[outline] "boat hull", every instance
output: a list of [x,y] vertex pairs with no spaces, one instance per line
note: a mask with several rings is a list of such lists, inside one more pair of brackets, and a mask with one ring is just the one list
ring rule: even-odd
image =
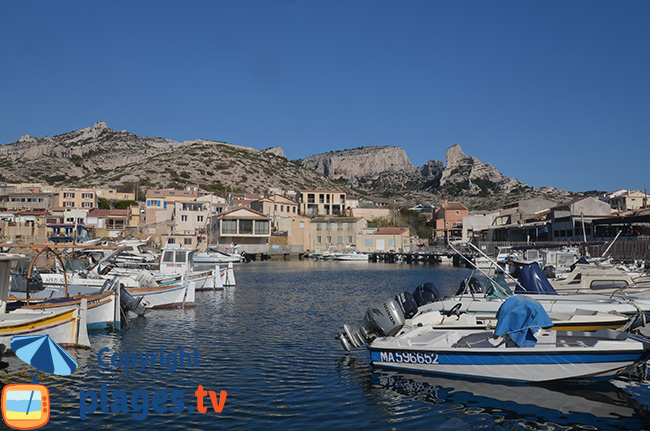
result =
[[195,304],[195,292],[193,286],[187,283],[173,285],[159,286],[128,289],[128,291],[134,298],[144,297],[144,301],[148,302],[148,308],[158,309],[165,308],[170,308],[193,307]]
[[[571,339],[572,347],[567,347],[562,335],[579,333],[552,331],[558,334],[557,342],[541,343],[528,347],[484,345],[487,341],[477,341],[483,336],[488,337],[490,332],[464,331],[429,331],[415,336],[411,334],[412,342],[405,338],[395,337],[377,339],[369,347],[372,365],[376,367],[424,373],[430,373],[458,377],[519,382],[541,382],[561,380],[590,380],[609,379],[632,367],[645,361],[650,357],[650,341],[636,336],[628,335],[623,339],[605,336],[598,344],[580,345],[581,340],[589,341],[590,337]],[[474,335],[477,342],[465,345],[462,341],[465,335]],[[595,334],[608,334],[607,330],[601,330]],[[616,330],[610,333],[623,334]]]

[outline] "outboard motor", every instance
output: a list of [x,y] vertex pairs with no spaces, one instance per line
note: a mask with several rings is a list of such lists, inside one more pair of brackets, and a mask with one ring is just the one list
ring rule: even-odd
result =
[[116,276],[111,280],[106,280],[101,288],[100,293],[107,291],[116,291],[119,287],[120,291],[120,304],[121,308],[125,313],[131,311],[138,315],[144,315],[147,310],[146,303],[143,299],[145,297],[136,298],[131,295],[122,283],[120,283]]
[[396,295],[395,299],[400,306],[403,312],[406,319],[410,319],[416,314],[418,310],[418,306],[413,296],[410,292],[406,291]]
[[125,311],[130,311],[140,316],[144,315],[148,308],[145,305],[146,302],[143,302],[144,297],[142,295],[138,298],[132,296],[124,286],[124,285],[120,283],[120,302],[121,308]]
[[392,298],[384,302],[376,304],[372,306],[367,310],[361,323],[353,327],[343,324],[343,331],[337,337],[346,351],[350,351],[354,348],[359,347],[368,342],[376,336],[390,336],[394,335],[401,329],[405,322],[404,312],[397,301]]
[[471,278],[463,280],[460,284],[459,290],[456,292],[456,296],[464,294],[470,294],[485,293],[485,289],[479,280],[475,277],[471,277]]
[[413,296],[418,306],[422,306],[436,301],[441,297],[440,293],[436,286],[432,282],[428,282],[421,285],[417,286],[414,291]]

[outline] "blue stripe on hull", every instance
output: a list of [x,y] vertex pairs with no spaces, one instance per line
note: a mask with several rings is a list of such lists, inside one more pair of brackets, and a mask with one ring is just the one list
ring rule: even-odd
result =
[[111,328],[114,326],[112,322],[95,322],[91,323],[87,323],[87,329],[90,330],[99,330]]
[[371,350],[371,362],[385,362],[397,364],[432,364],[455,365],[486,365],[523,364],[527,365],[597,363],[610,362],[636,362],[648,357],[649,353],[618,353],[614,352],[606,353],[583,353],[577,354],[573,352],[548,354],[528,352],[522,352],[518,354],[511,353],[481,352],[474,353],[466,352],[450,352],[438,353],[417,351],[377,350]]

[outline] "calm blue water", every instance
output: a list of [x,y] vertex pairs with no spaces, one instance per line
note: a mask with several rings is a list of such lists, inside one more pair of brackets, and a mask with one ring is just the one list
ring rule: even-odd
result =
[[[91,335],[92,350],[75,352],[81,368],[70,377],[41,375],[39,381],[49,388],[53,406],[47,429],[141,429],[334,430],[561,429],[650,429],[650,388],[640,385],[629,385],[625,382],[544,387],[477,382],[376,371],[369,367],[368,351],[362,348],[346,354],[334,338],[343,323],[357,323],[369,305],[431,280],[442,290],[452,294],[470,270],[414,265],[292,261],[243,264],[236,267],[237,286],[226,292],[199,292],[195,309],[153,311],[144,318],[133,319],[123,332]],[[161,348],[166,355],[178,353],[182,346],[184,353],[198,351],[199,366],[184,366],[172,371],[158,363],[142,371],[110,366],[111,354],[159,353]],[[217,405],[222,390],[228,392],[221,413],[214,413],[209,395],[203,396],[207,413],[198,413],[195,392],[199,384],[213,393]],[[28,374],[4,378],[13,382],[29,382]],[[101,348],[108,348],[101,357],[110,367],[103,368],[97,358]],[[105,384],[105,405],[102,413],[101,386]],[[86,406],[86,420],[80,420],[81,406]],[[96,392],[97,404],[93,413],[92,396]]]

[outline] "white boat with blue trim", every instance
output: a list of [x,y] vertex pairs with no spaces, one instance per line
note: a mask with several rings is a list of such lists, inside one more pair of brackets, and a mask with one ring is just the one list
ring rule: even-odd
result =
[[434,329],[429,325],[414,327],[395,335],[375,338],[368,347],[373,366],[408,371],[439,374],[459,377],[524,382],[543,382],[561,380],[587,380],[610,379],[650,359],[650,340],[643,337],[612,329],[600,329],[594,332],[547,330],[553,325],[542,306],[535,300],[519,296],[514,296],[505,301],[497,316],[499,320],[495,331],[477,330]]

